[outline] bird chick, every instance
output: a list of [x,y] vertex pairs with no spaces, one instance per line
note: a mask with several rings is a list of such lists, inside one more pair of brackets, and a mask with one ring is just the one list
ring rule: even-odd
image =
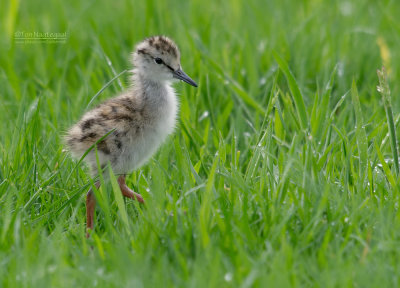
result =
[[[82,119],[69,130],[65,140],[70,152],[74,157],[79,158],[97,142],[98,159],[102,170],[109,162],[116,175],[120,175],[118,181],[123,195],[144,203],[142,196],[128,188],[125,182],[125,175],[140,167],[147,161],[169,134],[173,132],[175,126],[178,107],[178,102],[171,84],[176,79],[181,80],[195,87],[198,85],[182,70],[180,62],[180,52],[176,44],[170,39],[164,36],[154,36],[144,40],[137,45],[133,54],[132,87],[122,94],[106,101],[83,115]],[[87,194],[86,200],[87,218],[87,230],[93,229],[95,201],[94,194],[91,188]],[[92,176],[96,176],[99,172],[94,148],[84,159],[91,169]],[[97,140],[107,135],[101,142]]]

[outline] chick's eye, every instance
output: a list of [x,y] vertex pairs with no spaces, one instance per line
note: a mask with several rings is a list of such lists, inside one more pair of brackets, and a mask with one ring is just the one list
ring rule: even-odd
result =
[[162,64],[163,62],[164,61],[160,58],[156,58],[154,59],[157,64]]

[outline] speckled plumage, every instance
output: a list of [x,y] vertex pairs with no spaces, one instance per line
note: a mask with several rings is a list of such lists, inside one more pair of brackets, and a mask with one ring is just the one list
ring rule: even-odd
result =
[[[67,138],[67,143],[72,154],[79,158],[99,139],[115,128],[115,130],[97,145],[100,164],[102,168],[109,161],[116,174],[126,174],[141,166],[155,151],[162,142],[174,129],[177,110],[177,100],[174,91],[170,86],[151,83],[149,88],[143,87],[141,93],[134,93],[135,89],[103,103],[94,109],[86,113],[79,122],[70,129]],[[92,151],[86,156],[85,161],[90,165],[93,175],[97,174],[96,154]],[[148,96],[145,90],[149,90]]]
[[[99,139],[113,129],[116,129],[97,145],[100,164],[103,168],[109,160],[115,174],[128,174],[145,163],[170,133],[174,131],[178,106],[176,95],[171,85],[173,79],[172,70],[180,70],[180,52],[172,40],[163,36],[157,36],[146,39],[137,45],[136,50],[133,54],[133,63],[135,67],[132,71],[132,77],[133,87],[121,95],[111,99],[84,114],[81,120],[69,130],[66,139],[67,146],[74,157],[80,157]],[[86,156],[85,160],[91,168],[93,176],[98,174],[96,156],[94,150]],[[156,58],[162,59],[163,65],[155,63]]]

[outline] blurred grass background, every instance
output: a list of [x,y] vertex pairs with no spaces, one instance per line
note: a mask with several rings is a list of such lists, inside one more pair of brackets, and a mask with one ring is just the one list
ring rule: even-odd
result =
[[[293,1],[237,1],[34,1],[0,0],[0,213],[0,287],[282,287],[296,286],[349,287],[395,287],[399,285],[400,233],[399,197],[400,181],[391,144],[395,139],[389,134],[383,99],[375,87],[379,84],[376,71],[384,65],[388,73],[395,130],[399,136],[400,1]],[[115,75],[130,67],[130,55],[136,43],[146,37],[159,34],[169,35],[181,49],[183,69],[199,84],[198,90],[183,84],[175,84],[181,98],[180,121],[175,133],[146,166],[129,176],[129,184],[144,196],[147,203],[144,208],[129,200],[121,211],[109,185],[98,192],[97,226],[90,240],[85,239],[85,194],[91,182],[84,166],[75,169],[76,163],[63,149],[62,135],[84,112],[92,97]],[[15,32],[67,32],[65,44],[17,44],[14,38]],[[96,99],[96,103],[119,93],[129,85],[126,72]],[[123,220],[127,212],[129,224]]]

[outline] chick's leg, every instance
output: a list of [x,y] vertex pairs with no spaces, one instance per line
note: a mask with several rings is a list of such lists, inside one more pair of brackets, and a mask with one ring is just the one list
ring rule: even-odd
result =
[[[86,198],[86,213],[87,223],[86,234],[86,238],[88,238],[90,237],[89,230],[93,230],[94,226],[94,214],[96,203],[96,201],[94,193],[92,187],[88,192]],[[99,187],[99,183],[94,184],[97,188]]]
[[143,198],[140,194],[136,193],[129,188],[126,184],[125,180],[125,176],[121,176],[118,178],[118,182],[123,196],[136,200],[141,203],[144,203],[144,199]]

